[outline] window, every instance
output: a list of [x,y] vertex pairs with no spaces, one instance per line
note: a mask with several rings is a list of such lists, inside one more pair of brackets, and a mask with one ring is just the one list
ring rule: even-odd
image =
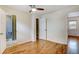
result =
[[69,21],[69,29],[76,29],[76,27],[77,21]]

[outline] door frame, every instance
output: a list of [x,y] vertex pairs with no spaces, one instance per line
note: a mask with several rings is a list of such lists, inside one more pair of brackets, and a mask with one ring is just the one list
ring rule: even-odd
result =
[[[16,15],[6,15],[6,18],[7,16],[11,16],[11,20],[12,20],[12,40],[16,40]],[[6,27],[7,27],[7,22],[6,22]],[[7,18],[6,19],[7,19]]]
[[[48,37],[47,32],[47,18],[45,18],[46,21],[45,22],[46,30],[45,28],[46,35],[45,38],[47,42],[47,35]],[[36,25],[36,19],[37,19],[39,20],[37,21],[40,22],[40,18],[37,18],[36,17],[35,22],[35,30],[34,28],[35,32],[35,40],[36,38],[36,29],[37,23]],[[39,37],[38,41],[40,38],[40,34],[39,36]],[[39,35],[40,33],[40,31],[39,29]],[[39,23],[38,27],[40,24],[41,23]]]

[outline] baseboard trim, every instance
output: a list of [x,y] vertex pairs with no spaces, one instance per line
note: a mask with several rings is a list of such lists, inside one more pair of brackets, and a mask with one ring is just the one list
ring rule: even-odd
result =
[[[53,43],[55,43],[67,45],[68,44],[60,41],[57,41],[49,39],[48,38],[47,41],[55,42]],[[46,39],[40,39],[42,40],[46,40]]]

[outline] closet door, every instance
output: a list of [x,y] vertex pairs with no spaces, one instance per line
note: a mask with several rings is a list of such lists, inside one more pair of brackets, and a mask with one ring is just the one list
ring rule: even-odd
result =
[[4,53],[3,52],[6,48],[6,18],[5,14],[1,9],[0,11],[0,53]]

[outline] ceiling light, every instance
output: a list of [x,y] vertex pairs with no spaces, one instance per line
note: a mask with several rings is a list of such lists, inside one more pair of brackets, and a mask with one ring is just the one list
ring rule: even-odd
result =
[[32,8],[32,11],[37,11],[36,8]]

